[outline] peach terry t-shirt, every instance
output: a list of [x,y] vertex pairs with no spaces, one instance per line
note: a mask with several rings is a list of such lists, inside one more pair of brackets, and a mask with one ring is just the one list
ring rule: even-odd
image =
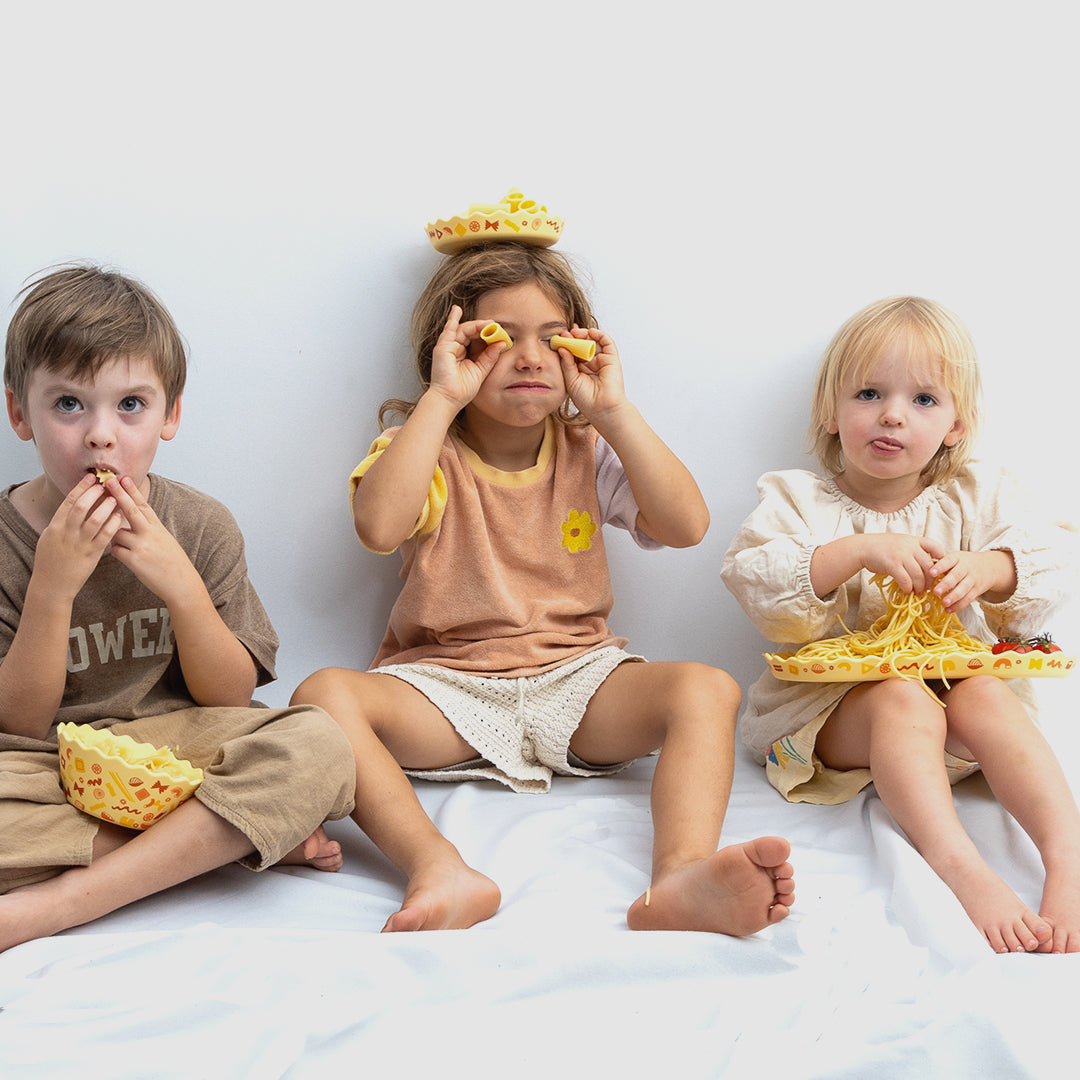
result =
[[[521,472],[505,473],[488,465],[458,439],[446,436],[428,499],[412,536],[401,545],[403,588],[392,610],[387,631],[372,666],[427,662],[481,675],[515,677],[540,673],[606,645],[625,645],[625,639],[614,637],[607,624],[613,598],[601,526],[607,522],[628,529],[642,548],[661,547],[636,528],[637,507],[618,458],[591,426],[570,426],[550,419],[535,466]],[[351,476],[352,491],[399,429],[390,429],[381,436]]]

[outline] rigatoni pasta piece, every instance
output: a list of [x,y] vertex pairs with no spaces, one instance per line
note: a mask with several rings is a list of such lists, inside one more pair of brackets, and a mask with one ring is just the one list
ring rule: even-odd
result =
[[577,359],[583,361],[593,360],[596,350],[596,343],[591,339],[582,339],[555,335],[550,338],[551,349],[565,348]]
[[504,341],[508,348],[512,347],[513,343],[512,339],[502,326],[496,322],[491,322],[482,328],[480,334],[482,340],[488,345]]

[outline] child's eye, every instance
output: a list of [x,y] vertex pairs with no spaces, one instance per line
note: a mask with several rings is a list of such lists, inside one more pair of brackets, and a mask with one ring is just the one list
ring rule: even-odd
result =
[[119,404],[119,408],[121,412],[127,412],[131,413],[139,411],[143,408],[143,403],[141,399],[133,396],[129,396],[121,400]]
[[866,388],[859,391],[856,395],[856,399],[862,401],[870,401],[874,400],[878,397],[876,390],[870,388]]
[[927,407],[935,405],[937,403],[935,398],[929,394],[923,393],[916,396],[914,400],[917,405]]
[[72,413],[78,410],[80,406],[78,399],[72,396],[65,395],[61,397],[56,401],[55,408],[62,413]]

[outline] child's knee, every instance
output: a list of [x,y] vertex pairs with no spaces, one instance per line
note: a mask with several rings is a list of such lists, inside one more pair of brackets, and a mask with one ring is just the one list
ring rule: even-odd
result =
[[685,666],[689,685],[694,692],[703,694],[711,701],[717,704],[727,712],[736,714],[741,702],[741,690],[735,679],[724,670],[697,662],[688,662]]
[[723,670],[699,662],[684,662],[677,665],[677,675],[672,692],[672,703],[675,712],[685,714],[711,715],[719,722],[727,723],[734,728],[741,700],[741,691],[735,679]]
[[344,677],[346,669],[336,668],[325,668],[316,671],[301,682],[292,695],[289,705],[317,705],[334,715],[332,706],[341,699],[344,689]]

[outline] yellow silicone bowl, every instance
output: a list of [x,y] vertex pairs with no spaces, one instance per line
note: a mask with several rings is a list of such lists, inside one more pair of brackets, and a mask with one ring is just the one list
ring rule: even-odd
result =
[[429,240],[436,251],[445,254],[453,254],[467,247],[490,242],[511,241],[545,247],[555,244],[561,235],[564,219],[550,213],[546,207],[527,197],[513,188],[498,204],[471,204],[465,213],[427,223],[426,230]]
[[177,807],[194,792],[203,779],[203,771],[176,757],[170,750],[136,742],[130,737],[71,723],[61,723],[57,730],[61,775],[66,798],[75,807],[102,820],[140,831]]

